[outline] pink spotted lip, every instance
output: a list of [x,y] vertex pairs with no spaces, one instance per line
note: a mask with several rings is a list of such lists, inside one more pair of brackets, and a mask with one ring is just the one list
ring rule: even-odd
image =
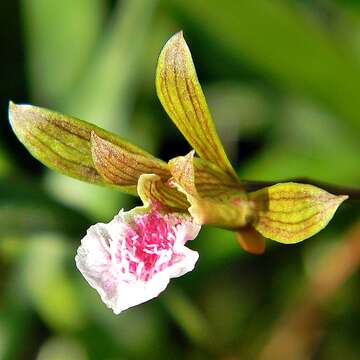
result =
[[82,240],[75,259],[78,268],[90,285],[98,291],[105,304],[117,314],[126,309],[155,297],[165,289],[171,278],[180,276],[193,269],[198,258],[198,253],[185,247],[186,242],[195,238],[200,230],[200,226],[194,223],[189,216],[174,213],[163,214],[156,209],[146,212],[136,209],[129,212],[122,211],[108,224],[97,224],[89,228],[86,236]]

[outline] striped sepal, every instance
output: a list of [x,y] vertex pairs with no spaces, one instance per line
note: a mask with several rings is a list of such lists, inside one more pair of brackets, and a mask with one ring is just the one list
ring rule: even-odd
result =
[[177,209],[187,210],[190,205],[187,200],[185,195],[177,190],[176,188],[173,188],[164,183],[158,175],[152,174],[144,174],[140,176],[137,187],[138,194],[146,207],[152,204],[158,203],[165,206]]
[[9,111],[9,116],[11,125],[16,135],[33,156],[50,168],[70,176],[93,183],[102,184],[103,180],[94,167],[92,161],[90,149],[90,131],[95,128],[88,124],[77,119],[67,116],[42,108],[29,105],[17,105],[10,102]]
[[[195,221],[200,224],[207,224],[229,229],[236,229],[248,225],[252,218],[251,210],[242,190],[235,191],[232,189],[228,193],[228,188],[220,183],[214,184],[214,188],[221,188],[224,192],[221,197],[214,198],[206,197],[202,197],[201,193],[197,190],[196,173],[194,165],[194,150],[187,155],[172,159],[169,163],[169,167],[174,180],[173,180],[176,187],[187,196],[187,199],[191,205],[189,209],[190,214],[194,217]],[[207,174],[209,178],[213,179],[211,174],[214,169],[209,169]],[[202,166],[202,172],[205,173],[205,168]]]
[[[11,125],[15,133],[19,139],[34,157],[50,168],[66,175],[85,181],[96,184],[109,186],[111,184],[103,178],[94,165],[92,153],[91,136],[93,132],[106,141],[121,149],[126,153],[130,153],[139,158],[144,159],[151,159],[152,163],[156,163],[162,174],[166,173],[167,164],[155,158],[146,152],[124,140],[120,137],[98,127],[81,120],[39,107],[28,105],[17,105],[10,102],[9,111],[9,116]],[[120,190],[126,192],[136,195],[136,185],[137,179],[127,177],[127,183],[123,186],[117,186]]]
[[162,104],[169,116],[196,152],[200,157],[217,165],[234,179],[238,178],[237,177],[227,157],[216,130],[197,76],[190,51],[183,37],[182,32],[178,32],[165,45],[161,53],[159,58],[156,76],[156,87],[158,96]]
[[193,162],[195,181],[197,192],[203,198],[207,198],[220,201],[226,199],[237,197],[241,194],[241,197],[246,197],[245,193],[241,184],[233,179],[227,174],[215,165],[205,160],[194,157]]
[[281,183],[253,192],[249,194],[249,199],[253,201],[257,217],[254,226],[262,235],[273,240],[286,244],[299,242],[308,238],[315,234],[325,227],[331,219],[340,204],[347,199],[347,196],[335,196],[319,188],[312,185],[295,183]]
[[101,176],[109,183],[117,186],[136,187],[139,177],[143,174],[158,174],[162,180],[166,180],[171,176],[166,163],[139,149],[133,146],[125,146],[121,143],[108,141],[101,137],[94,131],[91,133],[91,149],[94,165]]

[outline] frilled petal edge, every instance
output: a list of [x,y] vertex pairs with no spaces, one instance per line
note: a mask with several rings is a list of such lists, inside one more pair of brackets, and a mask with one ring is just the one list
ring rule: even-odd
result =
[[117,314],[131,307],[147,301],[159,295],[167,286],[171,278],[178,277],[192,270],[197,262],[199,256],[197,252],[185,247],[186,242],[195,238],[199,232],[201,227],[193,222],[193,218],[181,213],[163,213],[156,209],[136,208],[128,212],[120,211],[109,224],[99,223],[90,227],[86,235],[82,240],[75,259],[78,268],[88,282],[99,294],[103,302]]

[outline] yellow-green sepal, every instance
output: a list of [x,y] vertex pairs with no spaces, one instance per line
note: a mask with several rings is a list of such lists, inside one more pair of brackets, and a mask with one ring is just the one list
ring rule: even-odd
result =
[[345,195],[336,196],[313,185],[296,183],[288,182],[290,183],[281,183],[261,189],[257,191],[249,193],[249,199],[253,204],[256,217],[253,226],[265,237],[286,244],[296,243],[304,240],[312,236],[324,228],[330,222],[339,205],[349,197]]
[[[170,176],[166,163],[154,157],[145,151],[116,135],[87,122],[40,107],[29,105],[19,105],[9,102],[9,115],[10,123],[17,137],[34,157],[50,168],[64,174],[80,180],[100,185],[114,187],[125,192],[136,195],[136,186],[139,175],[142,171],[159,173],[163,176]],[[132,166],[140,165],[132,174],[126,177],[126,182],[121,182],[119,172],[115,174],[116,181],[109,181],[110,166],[106,173],[101,161],[106,161],[106,153],[110,152],[109,148],[115,148],[118,153],[124,154],[124,160],[128,163],[127,170]],[[100,149],[96,149],[99,143]],[[106,147],[104,144],[111,144]],[[119,168],[120,164],[115,164]]]
[[93,162],[95,167],[98,172],[106,182],[117,187],[131,189],[135,193],[139,177],[143,174],[156,174],[164,181],[170,178],[170,174],[167,163],[133,146],[125,146],[121,143],[108,140],[100,136],[94,131],[91,134],[91,150]]
[[167,207],[183,211],[186,211],[190,205],[187,200],[184,194],[180,192],[176,189],[163,182],[159,176],[155,174],[142,174],[139,178],[137,185],[137,190],[138,194],[142,201],[145,207],[158,204],[163,207]]
[[227,157],[218,135],[204,96],[201,86],[198,80],[190,51],[183,37],[182,32],[179,32],[168,40],[160,54],[156,74],[156,85],[157,93],[161,103],[169,116],[198,155],[202,158],[215,164],[234,179],[237,179],[236,174]]
[[[207,172],[203,162],[201,164],[201,172],[197,172],[196,162],[194,158],[194,150],[187,155],[174,158],[169,161],[169,166],[173,179],[173,183],[178,189],[186,195],[188,201],[191,205],[188,210],[198,224],[206,224],[228,229],[236,229],[248,225],[252,218],[252,210],[248,202],[245,194],[238,183],[234,182],[233,183],[221,182],[221,178],[214,176],[214,168],[210,165]],[[207,182],[207,186],[202,188],[202,192],[198,191],[198,184],[204,184],[205,178]],[[225,175],[224,180],[228,181]],[[213,195],[217,192],[216,196]],[[200,174],[200,177],[196,176]]]

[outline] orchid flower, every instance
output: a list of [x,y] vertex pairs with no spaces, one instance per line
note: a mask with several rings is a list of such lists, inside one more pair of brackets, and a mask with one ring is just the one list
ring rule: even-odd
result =
[[196,237],[202,225],[211,225],[233,231],[241,246],[249,252],[259,254],[263,252],[265,247],[264,237],[286,244],[299,242],[313,235],[326,226],[340,204],[348,196],[335,196],[315,186],[290,182],[277,184],[252,192],[247,192],[231,164],[217,133],[202,90],[197,77],[190,51],[180,31],[168,41],[160,54],[156,74],[156,90],[161,103],[169,116],[193,148],[189,154],[174,158],[166,163],[120,137],[86,122],[35,106],[10,104],[9,115],[13,130],[32,155],[50,168],[72,177],[95,184],[111,187],[140,197],[144,205],[127,212],[122,210],[107,224],[100,223],[90,227],[82,241],[76,256],[76,265],[90,285],[97,290],[105,304],[117,314],[126,309],[158,296],[166,287],[171,278],[180,276],[193,269],[198,258],[198,253],[186,247],[186,243]]

